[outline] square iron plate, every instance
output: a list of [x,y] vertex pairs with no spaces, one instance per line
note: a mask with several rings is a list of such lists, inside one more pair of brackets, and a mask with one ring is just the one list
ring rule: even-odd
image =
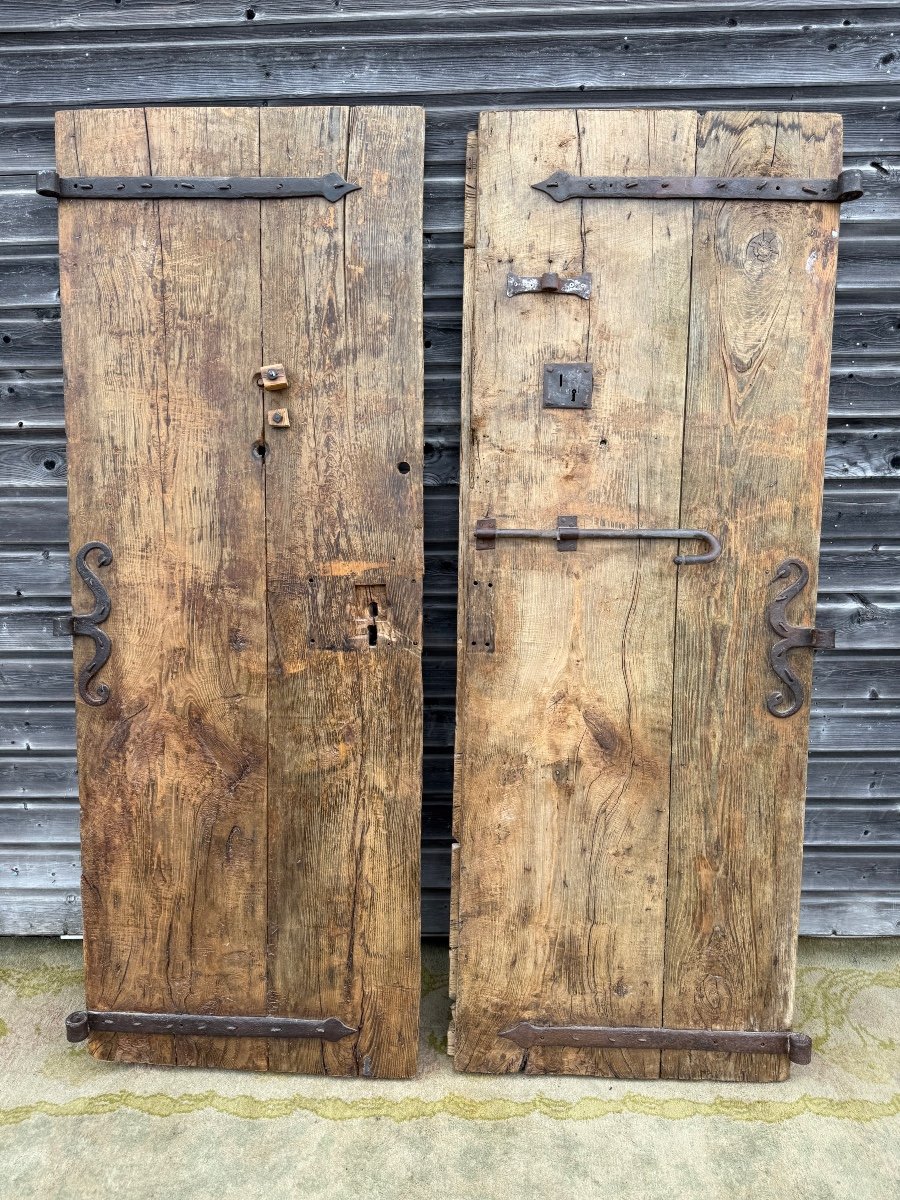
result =
[[590,363],[553,363],[545,365],[543,383],[543,407],[548,408],[575,409],[586,409],[591,407],[592,381],[592,367]]

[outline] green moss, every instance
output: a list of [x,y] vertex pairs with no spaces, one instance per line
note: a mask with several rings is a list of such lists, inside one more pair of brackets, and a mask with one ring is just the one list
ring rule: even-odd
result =
[[68,988],[83,985],[83,970],[81,966],[69,966],[42,964],[36,967],[28,968],[0,967],[0,984],[10,987],[18,998],[28,998],[43,995],[58,994]]

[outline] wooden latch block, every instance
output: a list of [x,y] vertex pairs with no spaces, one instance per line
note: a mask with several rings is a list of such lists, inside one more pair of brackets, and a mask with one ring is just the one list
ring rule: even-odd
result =
[[289,386],[283,363],[274,363],[258,368],[253,375],[253,380],[267,391],[276,391],[285,389]]

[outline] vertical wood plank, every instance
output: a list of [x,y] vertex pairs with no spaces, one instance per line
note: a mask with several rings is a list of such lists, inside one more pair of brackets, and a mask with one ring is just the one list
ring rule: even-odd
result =
[[[471,409],[469,429],[463,429],[468,466],[461,478],[460,607],[458,722],[458,942],[454,1064],[459,1071],[518,1071],[522,1052],[496,1035],[514,1021],[541,985],[549,938],[550,885],[556,868],[552,816],[543,813],[546,769],[537,739],[549,684],[568,657],[568,620],[556,624],[555,613],[571,611],[571,571],[560,570],[546,546],[515,542],[487,554],[474,550],[473,521],[488,515],[507,525],[538,525],[555,521],[558,503],[552,489],[542,487],[539,453],[542,419],[539,392],[544,361],[582,360],[587,338],[588,314],[574,302],[554,305],[542,296],[505,297],[507,271],[530,275],[547,269],[580,274],[583,256],[578,206],[543,205],[530,185],[558,168],[577,169],[578,133],[575,113],[487,112],[480,117],[472,291],[472,341],[463,351],[471,360]],[[543,837],[535,827],[540,820],[548,824]],[[565,442],[566,429],[555,423]]]
[[[460,440],[460,468],[459,545],[466,548],[470,537],[471,521],[469,498],[470,445],[472,386],[472,326],[474,305],[478,143],[478,132],[471,131],[467,134],[464,212],[463,355],[461,364],[460,427],[463,434]],[[451,864],[451,888],[449,954],[449,998],[451,1014],[448,1032],[448,1055],[456,1054],[456,1025],[455,1014],[459,975],[460,905],[460,867],[459,842],[463,808],[462,780],[464,773],[464,722],[457,720],[455,731]],[[468,644],[466,633],[468,617],[465,604],[458,606],[458,649]],[[459,650],[457,657],[457,708],[465,686],[465,653]],[[466,594],[463,582],[466,553],[460,553],[460,595]]]
[[[113,601],[107,628],[114,648],[106,674],[112,697],[102,709],[78,704],[87,1002],[93,1008],[260,1014],[265,1005],[266,675],[263,466],[250,453],[261,427],[261,402],[249,378],[260,353],[258,205],[205,202],[62,202],[59,211],[72,543],[105,539],[115,558],[103,575]],[[258,174],[257,114],[245,108],[63,112],[58,118],[58,166],[62,173]],[[179,1039],[98,1035],[90,1040],[95,1055],[127,1061],[265,1067],[265,1042],[239,1039]],[[84,605],[85,589],[73,580],[76,611]]]
[[[503,542],[492,552],[475,551],[470,530],[476,516],[492,515],[501,525],[553,527],[559,514],[575,514],[583,526],[675,525],[681,452],[691,229],[689,204],[552,203],[529,187],[558,168],[580,173],[689,174],[693,170],[695,117],[689,113],[486,113],[480,128],[476,249],[470,272],[474,282],[471,441],[463,474],[459,722],[459,925],[456,1064],[462,1070],[655,1075],[659,1054],[534,1047],[527,1055],[496,1034],[522,1018],[565,1023],[655,1024],[661,1015],[675,574],[672,546],[635,543],[582,544],[576,553],[560,555],[551,543]],[[575,413],[541,408],[542,365],[556,361],[592,361],[594,368],[593,408]],[[548,268],[566,274],[592,272],[595,291],[590,303],[555,295],[505,297],[506,271],[536,275]]]
[[[826,204],[700,203],[696,205],[688,390],[681,525],[709,528],[721,535],[725,552],[715,565],[681,568],[676,633],[675,714],[664,1022],[673,1027],[782,1029],[790,1026],[799,899],[808,706],[788,720],[767,713],[764,699],[778,685],[766,657],[774,636],[764,620],[776,568],[787,556],[798,556],[810,566],[810,582],[791,610],[792,621],[809,626],[814,619],[828,377],[839,210]],[[697,174],[834,177],[841,166],[841,118],[826,113],[710,113],[700,118]],[[779,1079],[788,1075],[787,1057],[665,1052],[663,1074],[681,1078]],[[795,653],[792,666],[810,689],[811,653]]]
[[284,201],[263,213],[263,289],[265,354],[286,364],[291,428],[272,432],[266,470],[269,605],[270,1010],[295,1015],[337,1015],[360,1033],[336,1043],[282,1043],[269,1054],[278,1069],[401,1078],[415,1073],[419,993],[419,838],[421,775],[422,394],[421,297],[421,221],[424,127],[421,109],[387,107],[358,109],[268,109],[261,112],[263,173],[285,171],[285,154],[296,173],[338,170],[363,186],[338,205]]

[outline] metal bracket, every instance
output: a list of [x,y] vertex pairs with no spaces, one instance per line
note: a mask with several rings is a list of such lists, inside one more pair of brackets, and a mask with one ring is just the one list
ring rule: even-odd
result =
[[310,1019],[266,1016],[233,1016],[129,1012],[121,1011],[75,1011],[66,1017],[66,1034],[68,1042],[82,1042],[93,1032],[166,1035],[192,1037],[258,1037],[283,1039],[300,1038],[336,1041],[359,1032],[335,1017]]
[[98,551],[97,566],[108,566],[112,560],[112,552],[108,545],[100,541],[93,541],[85,544],[77,551],[75,563],[76,570],[94,595],[95,605],[90,613],[55,618],[53,622],[54,636],[87,636],[93,639],[95,646],[94,656],[79,672],[77,683],[78,693],[85,702],[93,706],[101,706],[109,700],[110,688],[104,683],[97,685],[96,692],[92,693],[89,689],[91,681],[109,659],[112,646],[109,636],[97,627],[110,616],[111,603],[108,593],[99,579],[86,564],[87,555],[94,550]]
[[858,199],[863,195],[861,173],[855,169],[841,172],[837,179],[814,179],[806,180],[772,177],[664,177],[576,176],[564,171],[558,171],[532,187],[558,202],[576,198],[623,199],[719,200],[817,202],[842,203]]
[[789,558],[780,564],[771,582],[789,578],[796,568],[797,576],[767,605],[766,614],[770,627],[780,638],[770,647],[769,658],[772,669],[782,681],[789,697],[781,690],[772,691],[765,700],[768,711],[775,717],[783,718],[791,716],[801,708],[805,699],[805,687],[791,668],[787,656],[791,650],[800,648],[833,649],[835,645],[835,630],[794,626],[787,620],[786,606],[804,589],[809,580],[809,568],[798,558]]
[[543,407],[548,408],[575,409],[587,409],[591,407],[591,398],[593,381],[592,366],[588,363],[551,363],[544,366],[543,385]]
[[320,196],[333,203],[360,189],[360,185],[349,183],[337,172],[318,177],[186,177],[134,176],[60,177],[56,171],[43,171],[37,173],[36,188],[37,194],[65,199],[222,199],[226,200],[298,198]]
[[498,528],[494,518],[484,518],[476,521],[475,530],[476,550],[495,550],[497,538],[534,538],[557,541],[557,550],[564,551],[576,550],[579,540],[612,539],[663,540],[699,540],[705,542],[709,548],[705,553],[695,555],[677,554],[672,561],[679,565],[698,564],[716,561],[722,552],[721,542],[710,531],[693,529],[641,529],[579,528],[576,516],[558,516],[556,528],[550,529],[514,528]]
[[497,1034],[523,1048],[538,1046],[567,1046],[624,1049],[696,1050],[725,1053],[744,1053],[787,1054],[791,1062],[804,1065],[810,1064],[812,1048],[810,1035],[791,1032],[726,1031],[691,1029],[672,1029],[639,1027],[557,1026],[532,1022],[521,1022]]
[[521,294],[541,292],[553,292],[565,295],[575,295],[584,299],[590,298],[592,286],[592,275],[588,273],[573,277],[562,276],[554,272],[546,272],[539,276],[519,276],[509,271],[507,278],[506,295],[512,297]]

